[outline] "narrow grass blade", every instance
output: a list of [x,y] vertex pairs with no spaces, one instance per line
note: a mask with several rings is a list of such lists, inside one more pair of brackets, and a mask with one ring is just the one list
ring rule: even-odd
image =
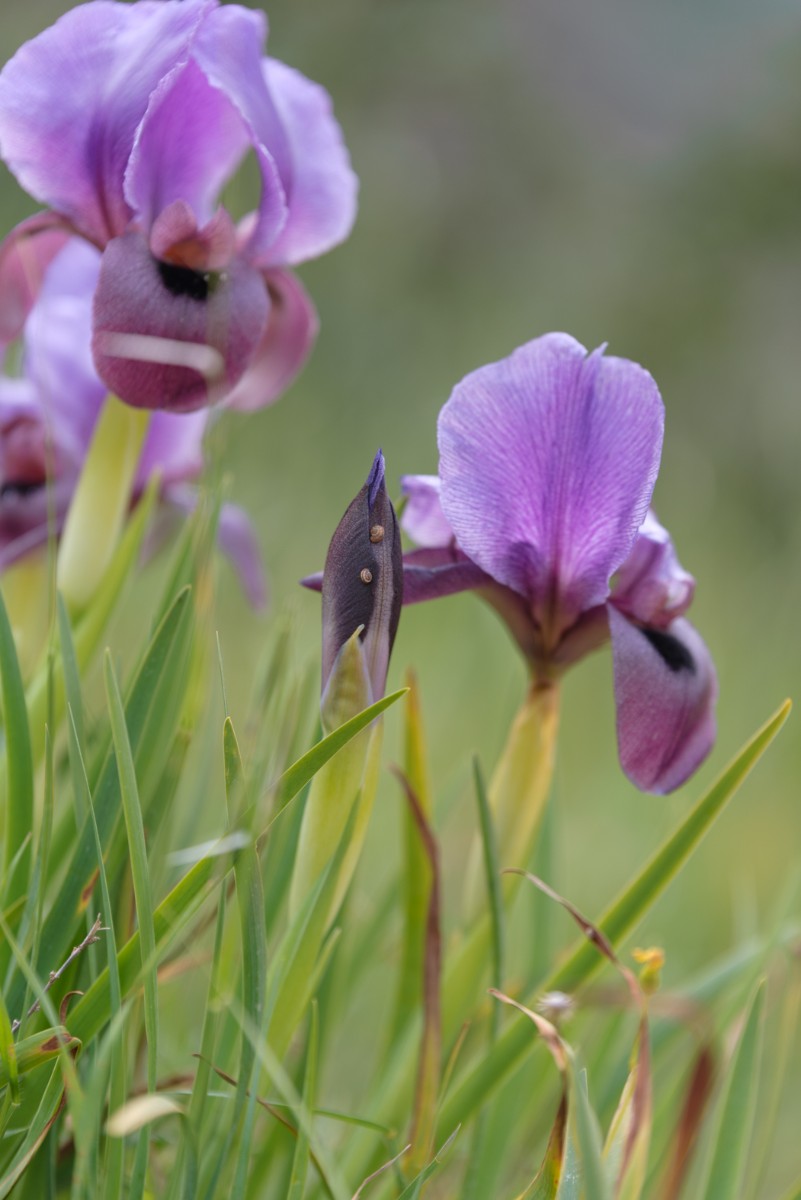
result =
[[434,1157],[404,1189],[397,1200],[419,1200],[425,1185],[432,1176],[437,1172],[447,1156],[459,1132],[461,1127],[457,1127],[441,1147]]
[[714,1061],[710,1046],[704,1043],[696,1055],[685,1091],[679,1118],[667,1158],[667,1167],[660,1195],[661,1200],[679,1200],[705,1116],[712,1089]]
[[[404,861],[401,875],[403,895],[403,938],[398,975],[398,988],[394,1016],[389,1028],[390,1045],[409,1018],[409,1014],[417,1010],[422,992],[422,967],[424,956],[425,930],[432,882],[430,862],[416,821],[408,805],[403,815]],[[431,786],[427,760],[426,742],[420,702],[419,690],[415,676],[410,672],[406,680],[409,690],[403,707],[404,727],[403,773],[420,804],[425,819],[430,819],[432,812]]]
[[156,970],[157,958],[148,862],[136,774],[123,705],[110,654],[107,650],[104,665],[105,684],[129,850],[136,910],[140,936],[141,958],[144,970],[145,1024],[147,1043],[147,1078],[149,1091],[155,1090],[157,1077],[158,1035],[158,1006]]
[[23,1176],[57,1118],[63,1104],[64,1086],[59,1066],[55,1065],[34,1117],[12,1159],[0,1177],[0,1200],[4,1200]]
[[583,1200],[611,1200],[612,1192],[611,1187],[607,1179],[602,1158],[600,1132],[597,1118],[590,1104],[587,1088],[586,1071],[577,1072],[571,1062],[573,1106],[572,1110],[575,1129],[575,1138],[580,1158],[583,1185],[582,1192]]
[[[789,715],[791,705],[788,700],[753,737],[616,901],[596,923],[614,946],[634,928],[676,875],[771,743]],[[484,1103],[491,1092],[522,1059],[529,1047],[525,1029],[513,1024],[464,1078],[442,1108],[439,1130],[455,1127],[455,1123],[466,1120]],[[572,991],[588,980],[598,968],[599,959],[592,945],[584,941],[537,991]]]
[[275,785],[277,801],[283,813],[287,804],[340,749],[382,713],[408,693],[405,687],[383,698],[348,720],[320,741],[284,772]]
[[17,1057],[18,1050],[14,1040],[11,1022],[3,997],[0,993],[0,1087],[5,1083],[10,1089],[12,1103],[17,1104],[19,1095],[19,1073]]
[[[6,811],[5,818],[3,908],[10,909],[27,891],[31,865],[31,835],[33,827],[33,764],[28,714],[22,677],[12,632],[3,600],[0,594],[0,690],[2,694],[3,725],[6,765]],[[0,947],[0,976],[4,973],[8,958],[8,947]]]
[[[316,1098],[318,1061],[319,1023],[317,1003],[312,1001],[308,1042],[306,1053],[306,1062],[303,1095],[303,1104],[311,1117],[314,1113]],[[310,1159],[310,1140],[308,1128],[299,1123],[299,1130],[293,1159],[292,1170],[287,1200],[302,1200],[304,1194]]]
[[[88,812],[95,843],[96,858],[103,910],[107,915],[107,956],[109,984],[109,1014],[112,1019],[120,1019],[122,997],[117,958],[117,946],[113,920],[113,911],[99,832],[79,740],[79,733],[71,709],[68,705],[69,754],[74,787],[82,789],[81,808]],[[124,1147],[120,1141],[109,1140],[106,1145],[104,1169],[104,1187],[107,1200],[114,1200],[122,1195],[124,1158]],[[119,1036],[114,1036],[109,1047],[110,1063],[109,1103],[113,1110],[121,1107],[125,1100],[126,1088],[124,1053]]]
[[427,859],[431,881],[426,916],[422,975],[423,1029],[419,1056],[411,1135],[412,1150],[410,1155],[411,1169],[418,1170],[427,1162],[432,1151],[440,1084],[442,1039],[440,994],[442,946],[441,931],[441,886],[439,848],[435,836],[423,807],[408,781],[401,776],[401,781]]
[[732,1061],[710,1150],[710,1157],[704,1178],[704,1182],[698,1193],[705,1200],[736,1200],[744,1184],[749,1160],[748,1154],[756,1110],[757,1093],[762,1037],[762,1018],[765,992],[764,981],[760,981],[750,1001],[743,1029]]
[[[492,976],[493,988],[501,989],[505,971],[505,921],[497,840],[487,792],[479,761],[476,757],[473,761],[474,784],[479,813],[479,819],[486,883],[491,915],[492,939]],[[492,1041],[496,1035],[500,1010],[496,1006],[493,1010],[492,1027]]]

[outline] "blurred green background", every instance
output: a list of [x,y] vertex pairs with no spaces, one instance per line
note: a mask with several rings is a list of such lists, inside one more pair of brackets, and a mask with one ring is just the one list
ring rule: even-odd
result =
[[[298,662],[317,661],[319,601],[297,589],[296,579],[321,565],[329,535],[382,445],[394,491],[401,473],[436,470],[435,421],[450,389],[465,373],[544,331],[559,329],[645,364],[659,383],[667,408],[666,442],[655,507],[699,585],[692,615],[716,658],[721,683],[719,745],[696,779],[669,799],[639,795],[622,775],[616,758],[610,654],[602,651],[573,670],[564,688],[564,721],[556,781],[554,883],[590,914],[600,910],[745,739],[801,681],[801,15],[791,0],[596,0],[278,0],[269,6],[271,50],[329,88],[361,181],[359,219],[349,243],[300,272],[318,306],[323,328],[304,376],[272,410],[224,420],[232,493],[253,515],[270,575],[273,611],[295,614]],[[650,917],[637,940],[665,945],[667,985],[721,953],[768,915],[799,859],[801,750],[795,718],[708,841]],[[494,616],[470,595],[406,611],[395,647],[391,684],[412,664],[420,677],[446,862],[455,867],[475,820],[467,772],[475,749],[489,770],[524,687],[524,669]],[[250,614],[229,572],[222,573],[218,619],[232,713],[245,721],[254,669],[271,620]],[[354,903],[369,910],[378,883],[396,868],[401,797],[386,777]],[[33,0],[2,8],[3,58],[70,5]],[[32,210],[32,204],[4,172],[0,188],[3,229]],[[199,797],[197,837],[217,828],[215,812]],[[396,754],[398,718],[391,714],[388,759]],[[799,1114],[784,1106],[785,1133],[797,1128]]]

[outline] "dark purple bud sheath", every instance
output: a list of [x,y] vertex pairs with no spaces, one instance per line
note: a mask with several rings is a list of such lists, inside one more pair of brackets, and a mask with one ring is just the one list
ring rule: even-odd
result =
[[332,538],[325,562],[322,585],[322,691],[326,689],[333,666],[343,645],[362,626],[360,636],[373,702],[384,694],[389,660],[398,625],[402,603],[403,571],[399,528],[394,510],[386,490],[384,457],[379,449],[364,485],[347,509]]

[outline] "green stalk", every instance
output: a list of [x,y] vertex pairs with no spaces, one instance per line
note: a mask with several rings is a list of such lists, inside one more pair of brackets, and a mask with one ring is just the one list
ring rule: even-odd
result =
[[70,610],[83,610],[91,600],[110,563],[121,534],[130,503],[136,471],[149,422],[150,411],[131,408],[109,395],[98,419],[85,463],[68,512],[61,538],[57,562],[57,583]]

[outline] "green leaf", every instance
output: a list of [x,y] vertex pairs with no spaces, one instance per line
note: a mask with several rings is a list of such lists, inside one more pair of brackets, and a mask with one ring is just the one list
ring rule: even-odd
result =
[[[31,863],[31,836],[33,828],[33,764],[27,706],[13,635],[3,600],[0,593],[0,689],[2,693],[3,727],[6,763],[6,811],[5,822],[3,908],[9,909],[27,892]],[[0,947],[0,975],[4,973],[9,957],[7,947]]]
[[0,993],[0,1086],[10,1085],[12,1103],[17,1104],[19,1093],[19,1071],[17,1057],[18,1049],[14,1042],[11,1020],[3,998]]
[[110,651],[106,651],[104,666],[105,684],[128,843],[139,933],[144,981],[145,1006],[144,1011],[147,1046],[147,1077],[149,1090],[155,1090],[157,1078],[158,1032],[157,961],[152,902],[147,854],[135,768],[122,700],[112,662]]
[[277,800],[283,814],[288,803],[338,751],[382,713],[406,694],[408,689],[402,688],[371,705],[345,722],[321,740],[284,772],[275,785]]
[[60,1111],[64,1088],[58,1065],[55,1065],[34,1117],[26,1129],[25,1134],[11,1161],[0,1178],[0,1200],[4,1200],[22,1177],[42,1144]]
[[582,1194],[584,1200],[611,1200],[611,1189],[607,1180],[602,1158],[600,1132],[597,1118],[590,1104],[587,1088],[586,1071],[577,1072],[571,1059],[569,1070],[572,1082],[571,1091],[573,1102],[571,1114],[574,1122],[576,1144],[578,1149],[583,1183]]
[[[267,944],[263,888],[258,854],[252,842],[240,851],[235,860],[234,867],[242,946],[243,1004],[248,1017],[257,1027],[261,1027],[264,1009],[267,967]],[[239,747],[230,717],[225,719],[223,736],[225,777],[229,828],[234,829],[245,792],[244,775]],[[238,1107],[243,1104],[250,1086],[254,1055],[249,1041],[243,1034],[239,1072]]]
[[[311,1007],[311,1012],[308,1043],[306,1053],[306,1063],[303,1094],[303,1104],[308,1114],[313,1115],[316,1099],[319,1035],[319,1022],[317,1004],[313,1001]],[[302,1200],[305,1188],[310,1158],[310,1140],[308,1127],[300,1123],[293,1161],[291,1177],[287,1200]]]
[[[95,844],[95,849],[103,909],[108,922],[106,939],[109,986],[110,1014],[112,1021],[119,1020],[120,1028],[116,1035],[113,1022],[109,1035],[110,1080],[109,1103],[112,1109],[120,1108],[125,1101],[126,1085],[124,1052],[121,1044],[122,1026],[121,1012],[122,1000],[117,958],[117,946],[113,918],[113,908],[110,895],[101,842],[79,740],[79,735],[70,705],[68,710],[69,752],[74,787],[82,789],[81,801],[75,807],[88,812]],[[109,1200],[122,1196],[123,1188],[124,1148],[121,1142],[111,1139],[106,1142],[104,1189],[104,1195]]]
[[735,1200],[740,1195],[746,1176],[749,1159],[749,1147],[755,1118],[762,1037],[762,1017],[764,1006],[765,989],[764,980],[759,983],[750,1000],[745,1019],[745,1023],[732,1060],[711,1147],[703,1184],[698,1193],[707,1200]]
[[[791,704],[787,700],[742,749],[732,762],[620,896],[596,923],[613,945],[618,943],[634,928],[676,875],[771,743],[789,715]],[[516,1023],[509,1027],[460,1084],[444,1104],[440,1117],[440,1129],[453,1128],[454,1124],[467,1119],[482,1106],[491,1092],[525,1056],[530,1046],[526,1028]],[[537,992],[558,990],[572,992],[587,981],[597,970],[601,961],[593,945],[584,939],[563,964],[537,988]]]
[[[401,876],[403,895],[403,940],[399,966],[395,1012],[389,1030],[389,1039],[391,1045],[408,1021],[410,1014],[419,1011],[421,1000],[426,919],[432,882],[430,863],[416,822],[407,805],[403,815],[404,861]],[[407,679],[409,689],[403,709],[404,725],[404,745],[403,768],[404,775],[420,804],[426,817],[430,818],[432,810],[431,786],[427,761],[426,743],[417,680],[410,672]]]
[[427,1166],[406,1186],[397,1200],[419,1200],[424,1186],[431,1177],[439,1170],[460,1130],[460,1125],[451,1134]]

